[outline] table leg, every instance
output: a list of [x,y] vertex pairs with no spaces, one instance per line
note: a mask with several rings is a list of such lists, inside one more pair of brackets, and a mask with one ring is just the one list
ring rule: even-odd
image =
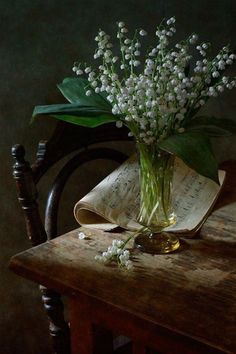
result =
[[80,296],[75,298],[69,298],[70,325],[71,341],[71,354],[113,354],[113,341],[112,332],[93,324],[93,315],[91,312],[89,300],[84,294]]
[[69,299],[69,308],[71,341],[71,354],[93,354],[93,347],[92,349],[93,338],[91,322],[87,313],[85,304],[78,305],[77,301],[74,299]]

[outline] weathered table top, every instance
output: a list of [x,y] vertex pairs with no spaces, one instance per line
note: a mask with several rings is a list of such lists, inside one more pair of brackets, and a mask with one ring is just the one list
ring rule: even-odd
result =
[[236,353],[236,201],[236,184],[233,183],[236,169],[236,165],[232,164],[226,180],[225,188],[213,212],[203,226],[199,234],[192,239],[183,239],[181,248],[178,252],[167,255],[148,255],[135,250],[133,256],[134,267],[129,271],[110,266],[105,266],[96,262],[94,258],[98,252],[106,250],[112,239],[125,236],[123,234],[109,233],[84,229],[88,239],[82,241],[78,237],[78,230],[73,231],[45,244],[32,248],[13,257],[10,263],[10,268],[22,276],[49,287],[69,296],[81,292],[106,302],[159,325],[220,349],[227,353]]

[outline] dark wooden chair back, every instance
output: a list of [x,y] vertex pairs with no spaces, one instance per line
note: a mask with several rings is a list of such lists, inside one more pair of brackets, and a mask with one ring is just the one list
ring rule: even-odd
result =
[[[127,157],[121,152],[110,148],[92,147],[93,144],[112,141],[123,141],[128,140],[128,131],[124,128],[118,129],[112,124],[92,129],[80,127],[59,121],[59,122],[51,138],[47,141],[40,141],[38,145],[37,154],[35,162],[31,164],[25,160],[25,148],[21,145],[14,145],[12,148],[12,154],[15,160],[13,167],[13,175],[16,182],[18,198],[24,214],[28,238],[30,239],[32,246],[38,245],[48,240],[58,236],[57,226],[58,224],[58,211],[62,193],[67,182],[72,173],[79,167],[92,160],[103,158],[113,160],[121,163]],[[49,326],[50,332],[53,342],[54,352],[57,354],[70,354],[70,342],[69,327],[64,318],[63,304],[58,293],[52,290],[41,286],[43,303],[49,319]],[[40,180],[49,170],[58,161],[72,153],[77,152],[74,156],[67,161],[58,173],[49,191],[45,212],[45,222],[43,222],[40,216],[37,199],[38,195],[37,185]]]

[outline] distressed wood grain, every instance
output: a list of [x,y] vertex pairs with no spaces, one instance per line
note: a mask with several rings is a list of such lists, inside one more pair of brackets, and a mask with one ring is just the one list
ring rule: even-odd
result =
[[232,163],[221,198],[216,205],[214,210],[198,234],[194,238],[181,240],[181,247],[178,252],[166,255],[151,255],[142,253],[137,250],[132,250],[133,268],[128,271],[120,269],[114,266],[105,266],[96,262],[94,258],[97,253],[104,251],[114,238],[126,238],[125,233],[108,233],[86,229],[82,229],[87,236],[86,240],[78,240],[78,229],[13,257],[10,264],[10,268],[19,274],[34,281],[50,287],[70,297],[88,295],[94,299],[112,306],[173,333],[182,335],[220,350],[225,353],[236,353],[236,271],[235,267],[236,251],[236,208],[236,188],[234,184],[235,164]]

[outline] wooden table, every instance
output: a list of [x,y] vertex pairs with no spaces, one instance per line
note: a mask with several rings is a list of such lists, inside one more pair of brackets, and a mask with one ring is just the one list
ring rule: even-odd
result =
[[146,347],[154,348],[158,353],[181,354],[206,353],[236,353],[236,188],[235,179],[236,165],[232,163],[226,166],[229,171],[224,190],[214,210],[202,228],[199,234],[192,239],[183,238],[181,248],[178,252],[167,255],[150,255],[142,253],[137,250],[133,253],[133,268],[128,271],[111,266],[104,266],[93,259],[98,252],[105,250],[114,238],[124,237],[124,234],[110,233],[83,229],[89,239],[83,240],[78,239],[78,229],[46,243],[14,256],[10,263],[10,268],[20,275],[60,292],[68,297],[69,305],[72,351],[73,354],[104,354],[111,353],[111,347],[107,346],[102,349],[93,340],[92,324],[126,335],[133,340],[133,353],[137,354],[146,353]]

